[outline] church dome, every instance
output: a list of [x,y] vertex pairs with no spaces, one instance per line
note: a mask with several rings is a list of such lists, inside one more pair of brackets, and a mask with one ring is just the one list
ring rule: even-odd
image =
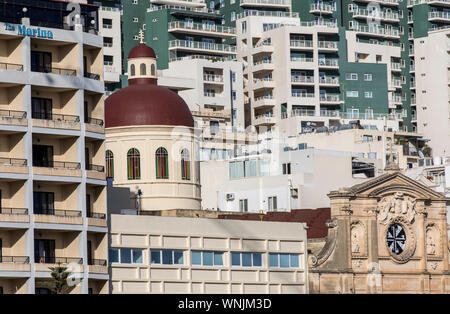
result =
[[129,86],[124,88],[119,91],[112,94],[105,101],[105,128],[125,126],[148,125],[158,125],[179,126],[194,127],[194,122],[189,108],[183,99],[179,95],[165,87],[157,86],[157,80],[156,57],[153,49],[142,43],[132,49],[128,58],[128,78]]

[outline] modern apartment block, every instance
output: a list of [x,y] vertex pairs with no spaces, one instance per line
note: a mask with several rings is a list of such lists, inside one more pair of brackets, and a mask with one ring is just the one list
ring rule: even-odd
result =
[[110,251],[111,293],[116,294],[136,293],[215,294],[284,294],[288,293],[301,294],[308,293],[307,237],[305,223],[247,221],[216,219],[111,214]]
[[104,89],[102,39],[98,34],[98,10],[96,6],[80,5],[81,21],[71,21],[68,3],[60,2],[27,0],[15,3],[0,1],[0,216],[0,285],[2,293],[50,293],[42,284],[50,278],[50,267],[60,263],[68,266],[75,276],[82,278],[81,283],[72,289],[70,293],[108,293],[106,195],[106,187],[104,167],[104,114],[103,95]]

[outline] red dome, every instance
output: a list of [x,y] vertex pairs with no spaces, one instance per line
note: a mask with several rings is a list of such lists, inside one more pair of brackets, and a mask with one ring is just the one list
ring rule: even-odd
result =
[[114,93],[105,100],[105,128],[113,127],[143,125],[164,125],[194,127],[194,122],[190,111],[184,100],[179,96],[165,87],[149,84],[133,84]]
[[128,56],[128,59],[137,58],[144,58],[148,57],[152,58],[156,58],[156,55],[153,49],[143,43],[140,43],[140,44],[134,47],[130,52]]

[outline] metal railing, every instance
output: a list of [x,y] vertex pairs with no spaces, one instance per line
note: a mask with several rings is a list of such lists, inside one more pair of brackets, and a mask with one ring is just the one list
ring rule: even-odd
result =
[[430,19],[437,18],[446,19],[450,19],[450,12],[441,12],[438,11],[434,12],[429,12],[428,14],[428,18]]
[[294,109],[292,110],[291,111],[291,117],[300,116],[315,116],[315,110],[311,109]]
[[219,15],[221,11],[207,8],[202,8],[188,7],[176,5],[150,5],[150,6],[147,10],[147,12],[150,12],[162,10],[177,10],[186,11],[199,12],[206,13],[215,14]]
[[319,100],[321,101],[338,102],[340,101],[340,96],[338,95],[332,95],[328,94],[326,95],[320,95]]
[[39,256],[35,256],[35,263],[55,264],[59,264],[59,263],[63,264],[67,264],[72,263],[80,264],[84,263],[82,258],[74,257],[59,257]]
[[106,214],[104,213],[99,213],[89,212],[88,214],[87,212],[87,217],[90,218],[102,219],[106,219]]
[[100,75],[98,74],[86,72],[84,72],[84,77],[91,79],[98,80],[100,80]]
[[81,169],[81,164],[78,162],[64,162],[58,161],[46,160],[44,161],[33,161],[33,167],[40,167],[53,168],[57,168],[71,170],[77,170]]
[[293,47],[299,47],[312,48],[313,46],[313,41],[311,40],[297,40],[291,39],[290,42],[290,46]]
[[63,217],[81,217],[81,211],[67,210],[47,209],[44,210],[40,209],[34,209],[34,214],[39,215],[49,215]]
[[314,62],[314,59],[312,58],[295,57],[293,57],[291,56],[290,60],[293,62]]
[[268,100],[272,100],[274,99],[272,95],[268,96],[262,96],[255,98],[255,101],[261,101]]
[[192,23],[180,21],[176,21],[178,22],[171,22],[168,24],[169,30],[179,28],[187,30],[205,31],[210,32],[222,33],[231,34],[235,34],[236,32],[235,28],[218,25],[214,25],[198,23]]
[[213,82],[223,82],[223,75],[208,74],[204,74],[203,77],[204,81]]
[[262,64],[273,64],[271,59],[266,59],[262,60],[253,62],[253,64],[254,66]]
[[319,59],[318,61],[318,65],[321,66],[331,66],[335,67],[338,66],[338,59]]
[[28,209],[24,208],[10,208],[0,207],[0,214],[17,215],[28,215]]
[[29,264],[29,257],[27,256],[4,256],[0,255],[0,263],[4,263],[21,264]]
[[318,41],[318,48],[334,49],[338,49],[337,42],[329,41]]
[[0,166],[27,166],[27,161],[26,159],[12,158],[6,158],[0,157]]
[[73,69],[68,69],[52,67],[51,65],[45,66],[32,65],[31,67],[31,71],[35,72],[50,73],[60,75],[72,76],[76,76],[77,71]]
[[32,112],[32,118],[35,119],[39,119],[57,121],[67,122],[76,123],[80,122],[80,120],[79,116],[74,115],[56,114],[55,114],[51,112]]
[[314,77],[312,76],[291,76],[291,82],[306,83],[314,83]]
[[290,5],[290,1],[288,0],[240,0],[240,4],[253,4],[272,5],[280,5],[285,6]]
[[107,260],[105,259],[88,259],[87,262],[88,265],[95,266],[105,266],[106,268],[107,264]]
[[[408,4],[408,6],[421,4],[433,2],[438,3],[450,3],[450,0],[408,0],[407,6]],[[384,0],[386,1],[388,0]],[[396,0],[398,1],[400,0]]]
[[336,8],[337,7],[326,4],[311,4],[310,7],[310,11],[319,11],[324,12],[322,11],[328,12],[332,12],[336,10]]
[[194,41],[178,40],[171,40],[173,41],[169,41],[169,48],[189,48],[198,49],[209,50],[227,52],[235,53],[236,51],[236,47],[234,46],[229,45],[225,44],[211,43]]
[[246,10],[242,13],[237,14],[237,19],[240,19],[249,16],[262,16],[279,17],[294,18],[298,18],[299,16],[298,12],[294,12],[276,11],[272,11],[252,10]]
[[339,80],[337,78],[323,77],[319,77],[319,83],[326,84],[339,84]]
[[23,111],[5,110],[0,110],[0,117],[5,118],[24,119],[27,117],[27,112]]
[[366,9],[358,9],[353,12],[353,16],[357,15],[366,17],[384,19],[397,20],[400,18],[399,17],[398,13],[393,12],[389,13],[378,11],[370,11]]
[[86,170],[92,171],[103,172],[105,171],[105,167],[101,165],[90,164],[86,164]]
[[291,97],[302,98],[314,98],[314,93],[304,93],[306,92],[297,93],[293,91],[292,90]]
[[0,70],[10,70],[19,71],[23,71],[23,65],[19,64],[7,63],[0,62]]
[[390,29],[379,27],[371,27],[363,25],[357,25],[354,29],[355,31],[360,32],[374,34],[385,36],[393,36],[398,37],[399,35],[399,30],[397,29]]

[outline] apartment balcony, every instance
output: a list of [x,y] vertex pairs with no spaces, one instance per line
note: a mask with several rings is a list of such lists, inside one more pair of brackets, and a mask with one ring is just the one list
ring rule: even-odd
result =
[[450,20],[450,12],[429,12],[428,15],[428,20],[431,22],[449,22]]
[[320,104],[336,105],[341,103],[342,102],[340,99],[340,95],[336,94],[322,94],[321,96],[320,94],[319,100]]
[[262,54],[269,54],[274,52],[275,51],[275,47],[272,45],[268,43],[263,42],[263,43],[254,46],[252,52],[253,55]]
[[236,55],[236,47],[231,45],[223,44],[211,43],[191,41],[181,40],[173,40],[169,42],[169,50],[173,50],[188,51],[192,52],[212,54],[223,55]]
[[338,63],[338,59],[319,59],[318,62],[319,68],[328,69],[338,69],[339,67]]
[[100,80],[100,75],[95,73],[85,72],[84,73],[84,77],[90,79],[96,80]]
[[339,80],[338,78],[330,77],[322,76],[324,77],[319,77],[319,85],[322,86],[331,86],[335,87],[339,86]]
[[397,79],[392,79],[391,82],[390,86],[389,84],[390,90],[401,89],[402,87],[401,80]]
[[88,265],[88,272],[91,273],[104,274],[108,274],[108,264],[106,259],[88,259],[87,263]]
[[23,71],[23,66],[22,64],[18,64],[10,63],[0,62],[0,71]]
[[415,52],[414,48],[409,48],[409,57],[414,57]]
[[311,4],[309,13],[314,14],[331,14],[336,11],[336,8],[337,7],[326,4]]
[[240,6],[243,7],[258,7],[277,8],[290,8],[290,1],[288,0],[240,0]]
[[191,8],[205,8],[206,4],[205,0],[150,0],[150,3],[153,4],[164,5],[177,6]]
[[313,41],[311,40],[290,40],[290,47],[296,50],[313,50]]
[[86,118],[85,119],[85,128],[87,132],[101,133],[104,134],[104,121],[101,119],[100,119],[88,117]]
[[271,89],[275,88],[275,81],[271,78],[266,78],[262,79],[254,79],[253,86],[253,90]]
[[32,116],[33,120],[33,127],[49,128],[56,129],[76,130],[80,130],[81,128],[80,120],[79,116],[71,115],[60,114],[33,112]]
[[55,67],[50,66],[52,65],[44,66],[32,65],[31,70],[33,72],[37,72],[53,74],[66,76],[70,76],[74,77],[77,76],[77,71],[74,69],[61,68]]
[[412,112],[411,117],[411,122],[417,122],[417,114],[414,112]]
[[393,39],[398,39],[399,37],[399,33],[398,29],[391,29],[379,27],[372,27],[361,25],[359,25],[353,28],[353,29],[356,33],[364,35],[370,35],[373,37],[377,37]]
[[318,48],[319,52],[334,52],[338,51],[338,43],[333,41],[318,41]]
[[76,271],[83,272],[83,259],[78,257],[62,257],[40,256],[35,256],[34,263],[35,261],[35,271],[44,272],[48,272],[52,271],[48,268],[50,267],[54,267],[60,265],[60,264],[65,265],[71,264],[71,263],[79,265],[79,269]]
[[314,85],[314,77],[312,76],[291,76],[291,82],[296,85]]
[[291,93],[291,99],[294,103],[298,103],[296,102],[300,101],[302,105],[315,105],[315,97],[314,93],[297,92],[293,91]]
[[393,97],[389,98],[389,104],[392,104],[393,106],[402,105],[402,100],[401,96],[391,96]]
[[10,158],[6,158],[0,157],[0,173],[9,173],[24,174],[28,174],[28,170],[27,161],[26,159]]
[[401,70],[401,64],[399,63],[391,62],[391,71],[394,72],[400,72]]
[[28,256],[0,256],[0,272],[30,272],[30,266],[29,262],[30,260]]
[[255,73],[266,71],[273,71],[275,67],[273,62],[271,61],[264,60],[264,61],[253,62],[253,67],[252,72]]
[[313,109],[292,109],[291,112],[290,117],[296,117],[300,116],[311,117],[315,116],[315,110]]
[[180,21],[176,21],[168,23],[168,32],[176,33],[191,34],[207,36],[211,36],[223,38],[232,38],[236,36],[236,32],[235,28],[218,25],[213,25],[198,23],[192,23]]
[[355,0],[355,2],[366,3],[378,3],[385,6],[398,6],[401,1],[404,1],[402,0]]
[[72,162],[52,161],[50,160],[45,162],[39,163],[33,163],[33,175],[57,176],[77,177],[81,177],[81,164],[78,162]]
[[410,67],[409,73],[410,72],[411,73],[415,72],[415,64],[411,64]]
[[0,210],[0,222],[27,223],[29,222],[29,218],[28,209],[24,208],[11,208],[1,207]]
[[400,22],[398,13],[389,13],[377,11],[370,11],[366,9],[357,9],[357,10],[353,12],[353,18],[357,19],[372,20],[380,20],[386,22],[392,22],[396,23]]
[[17,126],[28,126],[27,113],[24,111],[4,110],[0,109],[0,125]]
[[87,164],[86,167],[86,177],[91,179],[102,180],[106,180],[105,168],[103,165]]
[[223,75],[211,74],[205,74],[204,73],[203,78],[204,83],[209,84],[216,84],[223,85],[224,81],[223,79]]
[[276,123],[276,119],[273,115],[269,114],[264,114],[266,115],[262,115],[256,116],[253,124],[256,126],[268,126],[273,125]]
[[81,211],[71,210],[58,210],[53,210],[39,211],[36,213],[34,213],[34,219],[35,223],[44,223],[61,224],[82,225],[82,216]]
[[331,110],[321,109],[320,112],[320,116],[323,117],[333,118],[337,119],[341,119],[342,115],[342,113],[338,110]]
[[411,89],[415,89],[416,87],[416,82],[415,81],[411,81],[410,83],[410,87]]
[[91,213],[87,213],[87,222],[88,226],[103,227],[107,227],[106,213],[101,213],[89,212]]
[[316,65],[313,58],[299,58],[291,57],[290,62],[291,60],[291,66],[295,68],[307,69],[314,70]]
[[256,109],[270,108],[275,106],[276,104],[276,102],[273,96],[261,96],[263,97],[259,97],[255,98],[255,100],[253,104],[253,108]]

